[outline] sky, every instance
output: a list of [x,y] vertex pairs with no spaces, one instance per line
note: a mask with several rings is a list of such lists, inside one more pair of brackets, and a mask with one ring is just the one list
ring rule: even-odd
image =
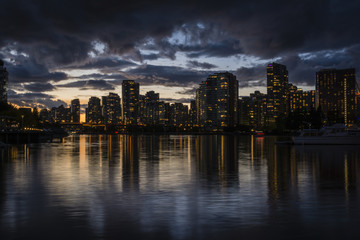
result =
[[[305,89],[314,89],[316,71],[327,68],[360,68],[360,0],[305,0],[301,1],[281,0],[265,1],[261,0],[237,1],[188,0],[182,1],[164,0],[154,1],[134,0],[128,1],[108,0],[0,0],[0,56],[9,72],[9,84],[8,101],[19,106],[46,108],[57,107],[63,104],[67,106],[73,98],[78,98],[84,107],[91,96],[102,97],[113,91],[121,96],[121,80],[130,79],[140,82],[140,94],[153,90],[160,93],[160,98],[166,101],[187,103],[195,97],[195,89],[210,74],[218,72],[228,71],[236,75],[240,87],[239,96],[247,96],[256,89],[266,93],[266,65],[271,62],[281,63],[287,66],[289,73],[289,82]],[[359,83],[359,74],[357,70],[357,78]]]

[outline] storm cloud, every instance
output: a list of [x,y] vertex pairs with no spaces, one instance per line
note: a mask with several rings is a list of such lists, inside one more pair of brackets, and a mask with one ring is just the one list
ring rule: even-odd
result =
[[[63,87],[76,87],[80,89],[95,88],[101,86],[103,90],[112,90],[114,83],[96,81],[108,79],[106,75],[116,76],[117,81],[130,78],[139,81],[143,84],[161,84],[169,86],[187,86],[199,83],[218,66],[220,61],[230,61],[229,57],[251,56],[260,61],[226,70],[236,73],[242,87],[265,85],[265,59],[277,59],[288,67],[290,82],[313,86],[315,72],[323,68],[346,68],[359,66],[360,32],[356,30],[360,28],[360,2],[356,0],[340,1],[341,0],[295,1],[278,0],[240,1],[153,1],[135,0],[131,1],[63,0],[33,0],[23,1],[3,0],[1,3],[0,16],[8,21],[2,25],[0,37],[0,57],[4,60],[9,71],[9,87],[25,82],[28,91],[35,92],[39,85],[48,90],[56,83],[69,78],[67,70],[97,70],[101,78],[86,78],[87,73],[70,84],[62,84]],[[207,58],[218,58],[215,64]]]

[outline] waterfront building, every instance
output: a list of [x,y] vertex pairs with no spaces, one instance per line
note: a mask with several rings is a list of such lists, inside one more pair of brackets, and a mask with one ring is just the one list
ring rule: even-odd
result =
[[264,128],[266,121],[266,111],[267,107],[266,102],[267,98],[266,94],[260,93],[259,91],[255,91],[255,92],[251,94],[247,97],[240,97],[238,103],[239,115],[238,120],[239,118],[239,125],[243,126],[247,126],[253,130],[260,130]]
[[107,96],[103,96],[102,99],[102,114],[104,121],[104,123],[109,124],[116,124],[121,122],[121,101],[119,95],[115,93],[109,93],[109,95]]
[[282,116],[286,116],[288,112],[288,72],[286,66],[276,63],[272,63],[267,65],[267,120],[269,125],[275,124],[277,118]]
[[159,104],[159,123],[165,126],[169,125],[170,115],[170,103],[166,103],[162,101],[160,101]]
[[3,103],[7,103],[7,99],[8,83],[8,73],[5,67],[4,68],[4,63],[1,59],[0,62],[0,104]]
[[146,120],[146,116],[145,99],[145,95],[141,95],[140,93],[139,98],[138,104],[139,114],[139,123],[144,124],[145,124]]
[[40,123],[45,124],[51,123],[52,122],[51,117],[51,112],[47,109],[44,109],[40,110],[39,118],[40,122]]
[[185,105],[181,103],[174,103],[170,105],[170,117],[169,121],[171,125],[178,127],[186,126],[188,122],[189,117],[188,112],[188,106]]
[[154,91],[150,91],[145,94],[145,123],[148,124],[158,124],[160,120],[159,115],[159,93],[155,93]]
[[79,99],[73,99],[71,102],[71,107],[70,105],[71,113],[71,122],[74,123],[79,123],[80,121],[80,103]]
[[189,115],[190,119],[190,124],[192,125],[196,125],[197,123],[197,113],[196,102],[195,100],[191,100],[190,105]]
[[138,123],[139,113],[139,84],[132,80],[123,80],[122,87],[122,114],[123,122],[126,124],[136,124]]
[[237,123],[237,119],[238,115],[237,111],[238,101],[238,81],[236,80],[236,76],[228,72],[222,73],[216,73],[209,76],[206,81],[202,82],[199,87],[196,98],[197,102],[196,104],[198,107],[198,119],[200,126],[204,126],[209,129],[220,129],[228,127],[234,127]]
[[86,122],[91,123],[96,123],[94,124],[102,123],[101,107],[100,103],[100,99],[96,97],[91,97],[89,100],[88,104],[88,108],[86,108]]
[[196,107],[197,111],[196,116],[196,120],[197,124],[201,127],[204,127],[206,122],[206,108],[207,110],[206,103],[206,99],[205,82],[202,82],[199,87],[196,91],[196,100],[195,98],[196,103]]
[[310,90],[308,91],[303,91],[304,107],[306,112],[310,112],[311,110],[315,110],[316,108],[315,103],[316,95],[315,90]]
[[255,91],[254,93],[250,94],[250,97],[248,103],[247,110],[248,108],[249,125],[251,129],[258,130],[263,129],[264,125],[265,126],[266,117],[267,101],[266,103],[267,97],[267,95],[259,92],[260,91]]
[[320,71],[316,73],[316,93],[317,101],[316,99],[317,106],[319,106],[325,115],[329,124],[338,123],[343,123],[349,126],[354,125],[356,118],[356,102],[355,98],[356,84],[357,86],[356,80],[355,71],[354,67],[349,69],[343,69],[339,70],[335,69],[325,69]]
[[238,124],[241,126],[248,126],[250,125],[249,120],[249,105],[250,97],[248,96],[243,96],[238,99]]

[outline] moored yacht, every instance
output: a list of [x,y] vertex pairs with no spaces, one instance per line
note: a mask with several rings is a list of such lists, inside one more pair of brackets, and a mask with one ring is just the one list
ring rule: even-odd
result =
[[311,145],[316,145],[314,144],[323,145],[360,145],[360,131],[356,129],[347,129],[344,124],[336,124],[331,126],[325,127],[320,130],[312,129],[304,129],[299,136],[295,136],[293,139],[294,144]]

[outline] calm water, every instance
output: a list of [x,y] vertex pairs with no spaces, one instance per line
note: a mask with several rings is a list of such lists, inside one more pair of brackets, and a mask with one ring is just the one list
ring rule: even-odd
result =
[[275,146],[276,137],[254,138],[247,136],[134,136],[127,135],[107,136],[95,136],[81,135],[65,138],[63,142],[14,146],[8,150],[0,149],[0,239],[7,239],[267,239],[271,238],[278,239],[354,239],[360,236],[360,196],[359,191],[360,147],[326,146]]

